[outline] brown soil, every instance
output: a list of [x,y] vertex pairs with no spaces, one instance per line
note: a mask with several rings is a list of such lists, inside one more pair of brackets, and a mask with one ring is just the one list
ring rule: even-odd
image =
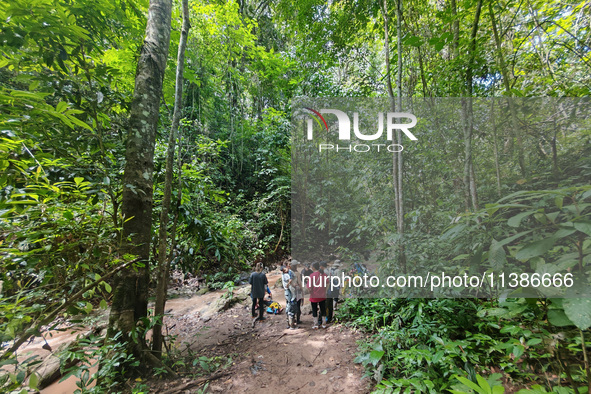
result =
[[[337,324],[324,329],[312,330],[312,315],[303,315],[301,327],[295,331],[287,329],[285,314],[276,315],[266,314],[267,319],[263,322],[256,322],[254,329],[250,315],[250,298],[228,310],[216,314],[209,319],[199,318],[204,307],[203,302],[206,298],[211,302],[214,298],[210,293],[202,298],[196,296],[189,299],[172,300],[166,304],[171,310],[165,320],[171,334],[178,335],[176,343],[182,352],[191,352],[196,357],[204,356],[211,357],[216,356],[231,357],[231,365],[221,372],[210,374],[216,378],[209,382],[206,392],[259,393],[306,393],[310,392],[333,393],[369,393],[369,379],[363,379],[363,368],[353,362],[357,339],[361,339],[361,334]],[[194,393],[203,387],[202,379],[185,379],[179,381],[154,382],[154,389],[161,391]],[[285,301],[282,289],[272,288],[273,298],[284,307]],[[274,284],[280,275],[268,275],[269,283]]]
[[[363,378],[363,367],[353,362],[358,341],[362,334],[338,324],[317,330],[312,330],[312,316],[307,314],[302,315],[303,322],[297,330],[288,330],[285,313],[278,315],[266,314],[267,319],[252,326],[249,298],[224,311],[214,312],[213,307],[225,291],[216,291],[187,298],[170,299],[166,304],[165,331],[176,337],[171,352],[179,359],[183,357],[190,363],[196,358],[204,356],[209,358],[218,356],[220,360],[232,360],[216,371],[202,372],[200,377],[190,373],[181,374],[180,379],[163,381],[156,378],[143,381],[153,393],[198,393],[207,385],[206,393],[307,393],[311,392],[332,393],[366,393],[370,391],[370,380]],[[70,394],[76,389],[76,378],[72,377],[62,383],[57,382],[42,390],[42,394]],[[45,335],[54,351],[62,342],[74,340],[78,333],[66,331]],[[276,272],[267,275],[274,299],[284,307],[285,301],[282,289],[273,286],[281,276]],[[44,341],[38,337],[34,342],[23,347],[22,354],[31,351],[44,357],[49,352],[40,348]],[[250,289],[236,288],[234,294],[243,293]],[[309,310],[309,301],[305,300],[304,311]]]

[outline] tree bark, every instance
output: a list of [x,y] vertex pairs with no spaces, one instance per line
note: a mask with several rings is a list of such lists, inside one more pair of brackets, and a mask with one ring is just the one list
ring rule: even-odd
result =
[[[138,321],[147,315],[147,302],[149,279],[148,261],[150,252],[153,186],[153,163],[155,140],[159,114],[159,108],[170,37],[172,0],[151,0],[150,4],[145,37],[137,67],[134,94],[130,114],[130,125],[128,133],[126,151],[126,162],[123,180],[122,212],[124,219],[122,235],[121,254],[134,254],[144,265],[136,270],[127,268],[115,278],[113,302],[110,314],[108,335],[111,339],[118,331],[123,333],[122,339],[127,341],[129,333],[135,328]],[[140,350],[138,356],[145,358]],[[134,351],[138,352],[137,346]]]
[[[507,69],[502,50],[501,39],[498,33],[492,2],[488,4],[495,43],[497,50],[497,57],[502,77],[506,95],[512,97],[512,93]],[[513,100],[509,98],[509,106],[511,117],[512,126],[511,135],[517,140],[517,149],[518,161],[522,176],[526,176],[526,167],[523,152],[523,143],[519,128],[515,106]]]
[[183,22],[179,44],[177,58],[176,80],[175,93],[175,102],[171,130],[168,141],[164,192],[160,217],[158,259],[158,278],[156,292],[156,297],[154,311],[154,316],[158,319],[153,329],[153,339],[152,350],[155,356],[159,358],[161,357],[163,338],[162,333],[162,322],[164,318],[164,311],[167,293],[167,287],[169,276],[169,264],[168,256],[166,252],[167,246],[167,230],[169,219],[168,217],[171,203],[171,199],[175,145],[181,116],[182,108],[183,77],[185,52],[190,25],[188,0],[182,0]]
[[457,15],[457,7],[456,0],[450,0],[450,5],[453,18],[452,25],[452,32],[453,36],[452,47],[453,58],[456,59],[459,55],[459,21]]
[[495,100],[493,97],[491,105],[491,119],[493,134],[493,144],[495,164],[496,174],[497,194],[500,199],[502,195],[501,186],[501,177],[499,159],[498,145],[497,130],[495,110]]
[[[397,68],[397,104],[395,101],[391,78],[389,38],[389,26],[387,0],[383,0],[382,10],[384,21],[384,31],[385,35],[384,48],[386,60],[386,77],[387,87],[390,99],[392,112],[396,111],[397,107],[400,112],[402,109],[402,30],[401,24],[402,10],[402,0],[398,0],[396,4],[397,28],[397,49],[398,55]],[[393,175],[394,195],[395,199],[396,221],[397,232],[401,237],[404,232],[404,217],[402,171],[403,165],[401,153],[394,153],[392,171]],[[406,261],[403,243],[401,238],[399,249],[399,258],[402,271],[406,273]],[[401,131],[397,130],[396,136],[397,144],[401,144]]]
[[462,99],[462,117],[465,151],[464,180],[464,193],[466,210],[478,210],[478,200],[476,186],[475,173],[473,165],[473,151],[472,147],[473,125],[473,106],[472,97],[473,71],[476,48],[476,38],[483,0],[479,0],[476,11],[471,33],[471,38],[468,56],[468,63],[466,73],[466,92],[468,97]]

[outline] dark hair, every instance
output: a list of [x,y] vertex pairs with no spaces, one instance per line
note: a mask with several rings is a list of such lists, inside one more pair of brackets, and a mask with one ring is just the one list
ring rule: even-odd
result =
[[315,270],[319,270],[320,268],[320,266],[318,262],[314,262],[312,265],[312,266]]
[[327,262],[325,261],[321,261],[320,264],[320,266],[325,267],[327,267]]

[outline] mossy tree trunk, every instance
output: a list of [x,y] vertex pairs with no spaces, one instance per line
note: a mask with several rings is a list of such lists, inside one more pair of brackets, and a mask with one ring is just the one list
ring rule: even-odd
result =
[[129,126],[126,149],[126,162],[123,180],[122,212],[124,219],[122,234],[121,254],[134,254],[143,263],[143,267],[125,269],[115,279],[113,301],[109,321],[109,338],[120,331],[124,334],[122,338],[127,339],[128,333],[134,329],[140,319],[147,315],[149,275],[148,262],[150,250],[153,192],[153,162],[156,132],[158,124],[159,108],[170,38],[172,0],[151,0],[150,4],[145,38],[141,51],[136,73],[134,97],[131,105]]
[[[181,116],[182,106],[183,77],[185,50],[190,26],[188,0],[182,0],[183,18],[183,22],[177,57],[177,62],[175,96],[175,102],[172,125],[168,140],[164,194],[162,201],[162,208],[160,218],[158,255],[158,278],[154,311],[154,315],[160,319],[164,319],[164,311],[167,295],[167,286],[169,279],[169,260],[166,252],[167,246],[167,230],[169,219],[168,218],[171,202],[175,145]],[[153,334],[153,342],[152,351],[156,357],[161,357],[163,339],[161,322],[154,325]]]

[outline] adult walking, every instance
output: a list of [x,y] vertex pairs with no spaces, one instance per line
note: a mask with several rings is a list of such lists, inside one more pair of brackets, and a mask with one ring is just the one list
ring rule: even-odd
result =
[[[263,272],[263,267],[262,263],[257,263],[255,267],[255,271],[251,273],[251,275],[249,278],[249,283],[251,286],[252,308],[252,326],[254,327],[256,321],[261,321],[265,320],[264,313],[265,310],[263,301],[264,301],[265,292],[268,281],[266,276]],[[257,302],[259,306],[259,314],[258,319],[255,313]]]
[[293,260],[291,266],[292,270],[294,273],[294,277],[290,285],[290,289],[295,299],[295,312],[296,324],[301,324],[301,309],[303,302],[303,291],[300,274],[298,271],[299,266],[299,262]]
[[326,323],[331,324],[333,320],[334,310],[334,305],[338,300],[340,293],[340,285],[336,287],[336,283],[340,283],[340,279],[339,281],[334,280],[335,284],[333,286],[333,276],[338,278],[341,274],[339,269],[341,260],[336,260],[328,270],[327,272],[328,276],[328,284],[326,304]]
[[313,329],[318,329],[319,327],[326,328],[326,326],[323,321],[326,305],[325,306],[326,294],[326,275],[320,271],[320,266],[318,262],[313,262],[312,267],[313,273],[307,278],[305,280],[306,287],[310,290],[310,299],[314,323]]

